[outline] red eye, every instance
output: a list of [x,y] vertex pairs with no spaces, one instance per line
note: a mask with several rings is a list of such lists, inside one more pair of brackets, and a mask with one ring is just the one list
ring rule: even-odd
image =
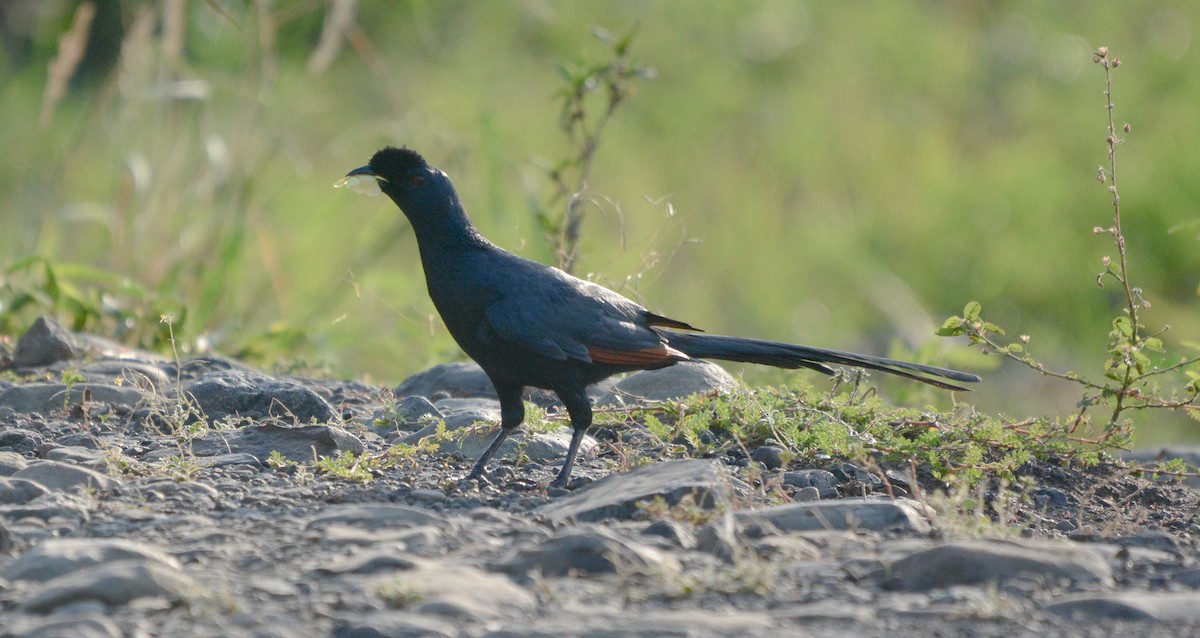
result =
[[410,185],[419,187],[423,185],[426,180],[424,176],[418,175],[414,175],[410,177]]

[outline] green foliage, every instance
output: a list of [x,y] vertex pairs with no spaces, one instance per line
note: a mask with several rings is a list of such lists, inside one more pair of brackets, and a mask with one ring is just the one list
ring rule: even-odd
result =
[[161,351],[168,343],[166,332],[158,329],[155,318],[166,312],[177,312],[176,322],[181,325],[186,322],[186,310],[174,296],[149,291],[131,279],[87,265],[53,261],[41,256],[32,256],[10,262],[0,276],[0,333],[13,334],[21,332],[39,316],[47,314],[62,319],[70,329],[117,337],[137,346]]
[[[591,70],[626,59],[623,73],[638,66],[630,51],[659,70],[654,83],[635,75],[625,85],[639,90],[604,128],[603,152],[593,154],[588,188],[564,165],[567,193],[620,215],[585,215],[575,250],[575,271],[607,281],[634,281],[645,304],[710,330],[873,352],[892,347],[946,359],[930,338],[931,321],[976,298],[1012,334],[1037,334],[1038,360],[1091,371],[1125,355],[1096,347],[1096,337],[1114,329],[1111,296],[1097,295],[1087,276],[1099,254],[1078,233],[1095,225],[1094,188],[1078,176],[1095,171],[1094,77],[1086,72],[1091,37],[1122,41],[1138,71],[1122,81],[1138,100],[1138,136],[1127,147],[1121,194],[1139,204],[1127,228],[1138,283],[1154,295],[1154,321],[1174,325],[1173,342],[1200,341],[1195,325],[1196,259],[1193,204],[1200,192],[1188,169],[1200,162],[1200,147],[1178,142],[1200,136],[1200,81],[1190,72],[1185,24],[1200,24],[1200,6],[1153,3],[985,5],[948,12],[937,4],[874,3],[869,11],[848,3],[473,3],[458,5],[359,3],[354,23],[339,32],[322,3],[187,3],[176,24],[166,24],[165,3],[125,2],[95,3],[121,13],[120,30],[98,33],[94,48],[117,57],[47,74],[77,3],[52,3],[21,43],[2,52],[0,109],[10,121],[43,124],[0,128],[10,170],[0,172],[0,269],[36,256],[77,291],[52,299],[43,264],[4,276],[0,331],[12,337],[43,311],[134,345],[166,350],[158,315],[174,311],[180,352],[212,348],[266,365],[302,360],[324,369],[394,380],[460,354],[433,314],[406,226],[388,203],[351,201],[329,185],[383,144],[408,144],[450,172],[475,220],[490,238],[527,256],[552,261],[539,213],[561,231],[569,199],[549,201],[544,174],[583,149],[583,131],[568,140],[559,127],[570,89]],[[1016,417],[1069,411],[1080,396],[1073,391],[1030,392],[1001,372],[970,397],[982,410],[1019,412]],[[1192,422],[1158,413],[1143,442],[1175,437]],[[314,44],[326,28],[356,38],[319,62]],[[597,119],[607,111],[610,90],[602,77],[587,96],[586,113]],[[797,376],[747,367],[749,383],[794,383]],[[635,36],[633,43],[584,37],[592,25]],[[653,277],[636,278],[650,261],[661,265]],[[909,390],[885,382],[892,397]]]
[[569,68],[561,63],[556,68],[565,86],[557,95],[561,103],[559,126],[572,146],[569,156],[547,168],[547,175],[556,187],[547,209],[537,210],[535,216],[547,239],[560,268],[568,272],[572,271],[579,257],[579,244],[585,210],[592,195],[586,193],[595,155],[606,127],[614,118],[619,106],[635,94],[634,80],[654,78],[654,70],[639,63],[630,56],[630,49],[636,30],[631,30],[622,37],[615,38],[603,29],[595,28],[592,34],[609,47],[611,60],[603,63],[580,65]]
[[[1142,320],[1142,312],[1150,307],[1141,288],[1133,285],[1128,274],[1130,257],[1127,239],[1123,229],[1121,199],[1117,183],[1117,153],[1132,128],[1127,124],[1118,129],[1113,113],[1112,90],[1113,71],[1121,64],[1119,58],[1110,57],[1106,46],[1093,53],[1093,59],[1105,72],[1105,107],[1108,114],[1107,133],[1108,163],[1097,171],[1098,180],[1110,192],[1113,222],[1109,227],[1095,227],[1094,233],[1112,236],[1117,258],[1105,256],[1102,261],[1104,270],[1096,276],[1096,284],[1103,289],[1105,282],[1116,283],[1121,291],[1121,313],[1112,319],[1108,334],[1107,357],[1103,363],[1104,382],[1093,381],[1073,372],[1054,372],[1034,357],[1027,348],[1032,338],[1022,335],[1018,342],[1000,343],[997,338],[1006,334],[999,326],[981,318],[981,304],[973,301],[964,306],[963,315],[949,317],[937,334],[944,336],[964,336],[987,352],[994,352],[1048,376],[1069,381],[1083,388],[1085,394],[1078,404],[1076,414],[1066,422],[1064,435],[1073,434],[1080,426],[1088,423],[1088,411],[1098,406],[1107,406],[1111,411],[1097,442],[1120,448],[1128,445],[1133,430],[1127,412],[1148,409],[1182,410],[1192,414],[1200,409],[1200,375],[1193,368],[1200,357],[1182,357],[1176,363],[1159,366],[1151,357],[1167,353],[1160,335],[1168,328],[1150,334]],[[1166,391],[1159,386],[1157,376],[1183,372],[1189,378],[1181,390]]]
[[928,469],[934,477],[951,485],[974,485],[993,476],[1012,480],[1019,468],[1032,460],[1059,457],[1090,465],[1099,458],[1067,436],[1060,424],[1044,419],[1018,423],[965,411],[953,413],[889,407],[877,397],[866,397],[849,392],[818,392],[810,388],[796,389],[772,387],[714,397],[698,396],[646,410],[602,411],[596,416],[600,427],[620,427],[631,422],[642,423],[663,442],[663,456],[704,456],[751,449],[768,443],[784,448],[786,460],[796,459],[817,467],[830,458],[845,459],[871,467],[878,463]]

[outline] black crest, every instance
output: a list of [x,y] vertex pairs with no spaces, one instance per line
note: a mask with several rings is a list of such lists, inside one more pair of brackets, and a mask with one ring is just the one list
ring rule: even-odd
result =
[[409,170],[427,167],[427,163],[417,152],[404,148],[397,148],[389,146],[375,153],[368,164],[374,174],[386,179],[392,177],[401,175]]

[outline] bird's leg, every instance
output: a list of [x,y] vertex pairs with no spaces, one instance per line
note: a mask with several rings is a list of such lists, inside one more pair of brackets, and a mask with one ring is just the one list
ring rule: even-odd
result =
[[572,437],[563,466],[560,472],[550,485],[554,487],[565,487],[568,483],[575,459],[584,436],[592,422],[593,416],[591,403],[584,390],[580,389],[576,391],[555,391],[565,405],[570,416],[573,429]]
[[510,434],[520,425],[524,418],[524,407],[522,399],[523,388],[519,386],[496,386],[501,406],[501,426],[497,434],[488,447],[480,456],[464,481],[477,480],[481,478],[489,462]]

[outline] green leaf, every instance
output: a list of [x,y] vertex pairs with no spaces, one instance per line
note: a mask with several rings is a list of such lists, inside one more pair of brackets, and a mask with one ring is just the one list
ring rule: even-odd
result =
[[981,304],[975,301],[971,301],[966,304],[963,311],[963,317],[967,320],[978,320],[981,310]]

